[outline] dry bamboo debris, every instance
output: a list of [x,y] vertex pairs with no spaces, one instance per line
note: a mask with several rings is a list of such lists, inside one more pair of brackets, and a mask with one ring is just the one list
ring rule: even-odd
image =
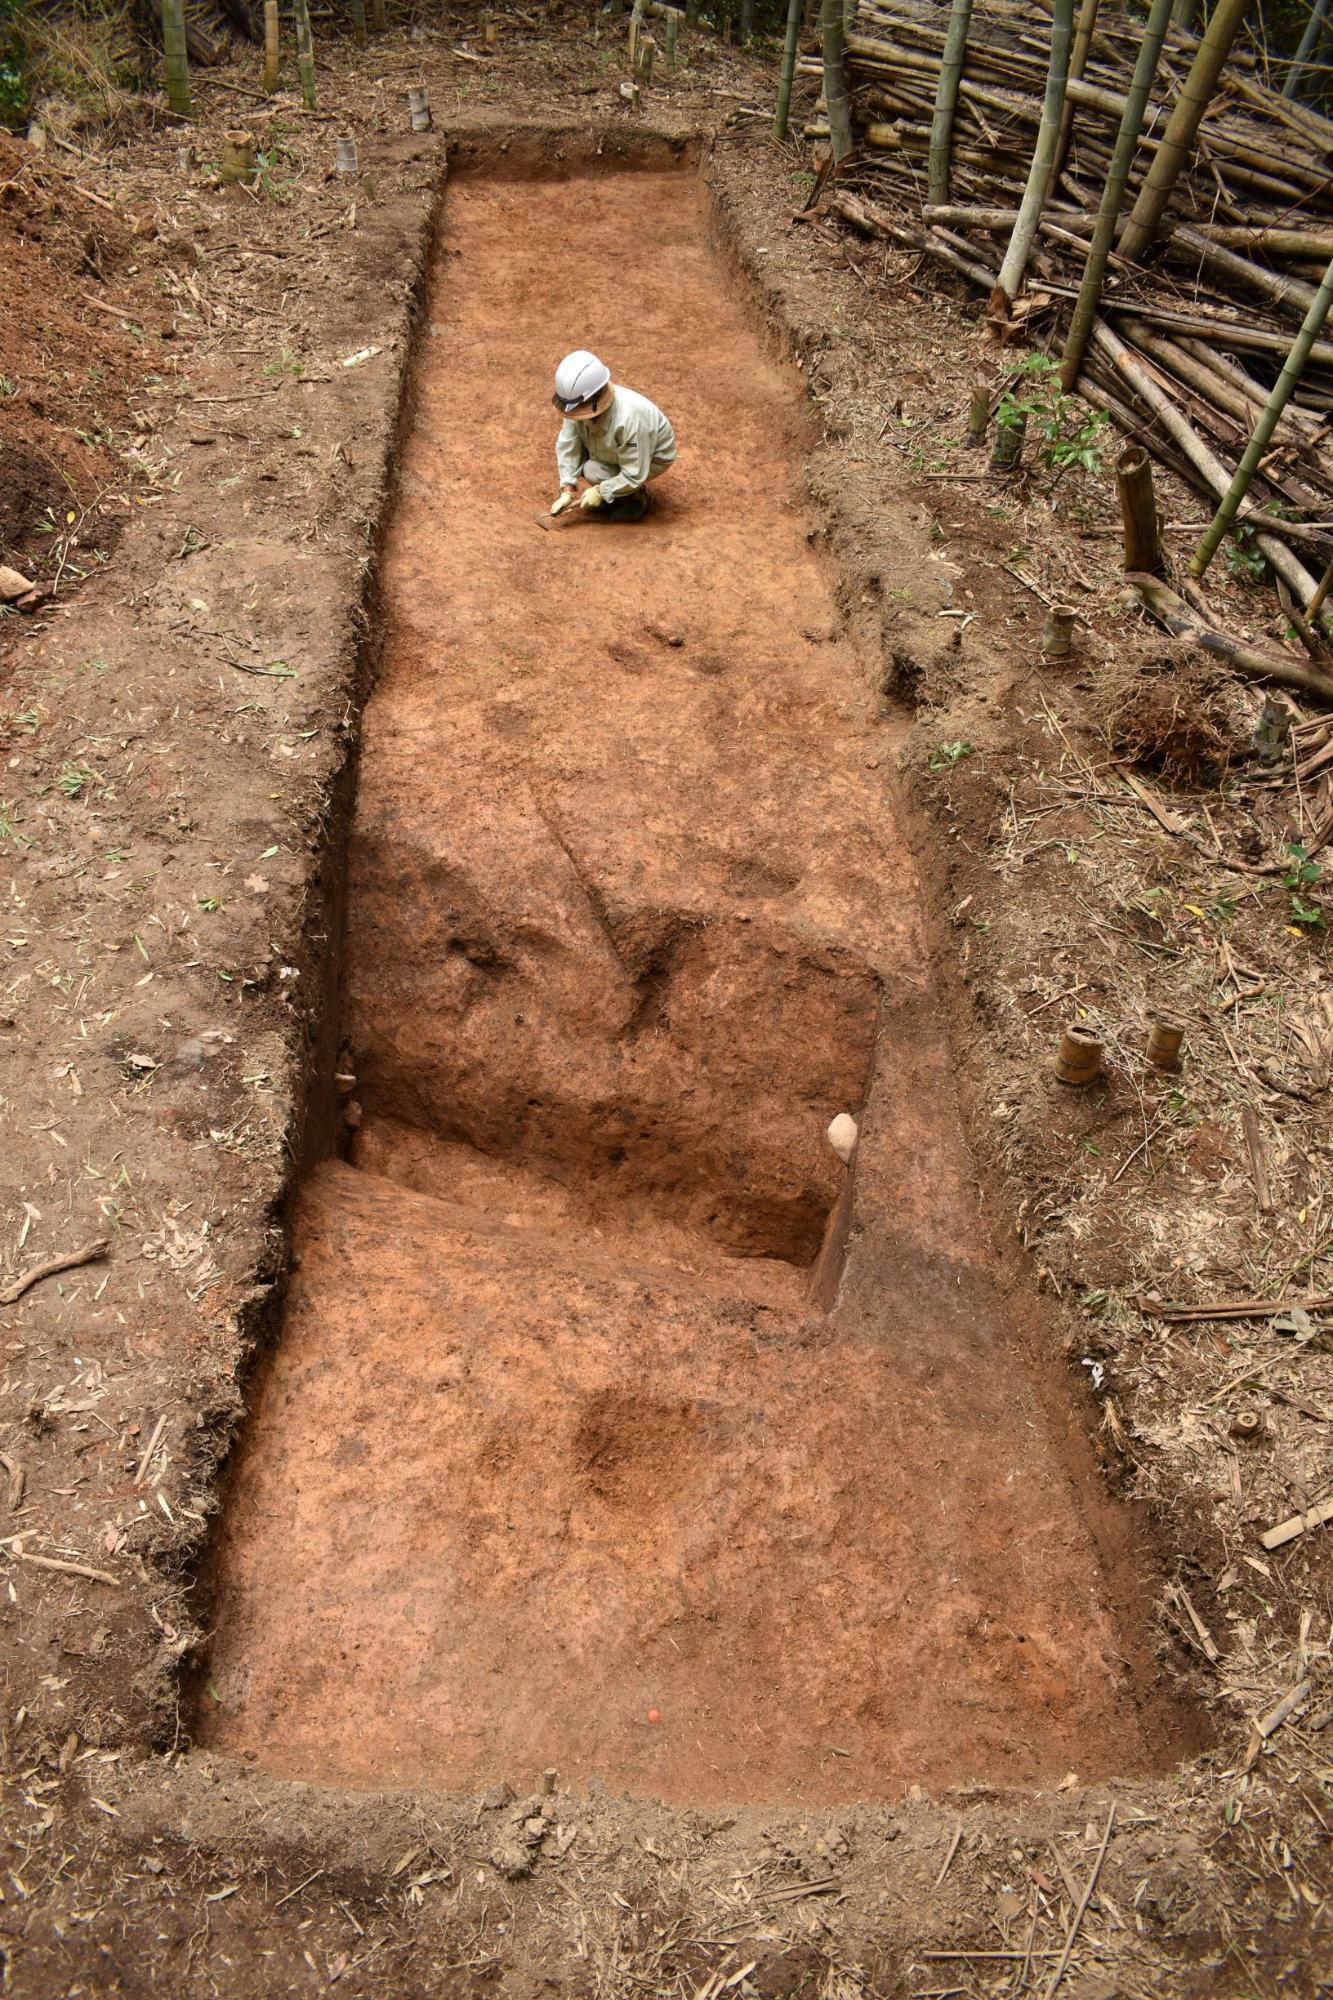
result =
[[[1104,352],[1089,357],[1083,384],[1090,398],[1142,428],[1146,409],[1153,450],[1213,496],[1230,473],[1217,454],[1237,459],[1333,245],[1333,179],[1327,167],[1333,123],[1266,90],[1243,54],[1234,54],[1203,124],[1197,156],[1177,188],[1161,260],[1150,270],[1113,258],[1102,307],[1132,366],[1160,393],[1156,403]],[[924,211],[931,126],[947,14],[918,0],[863,0],[849,41],[861,152],[855,189],[864,206],[855,226],[892,219],[886,198],[897,194],[910,210],[911,243],[979,285],[994,285],[995,236],[1012,228],[1038,123],[1047,64],[1046,36],[1018,11],[990,4],[972,19],[954,115],[949,202]],[[1036,314],[1051,323],[1075,293],[1130,74],[1138,31],[1114,22],[1100,25],[1083,75],[1068,86],[1075,109],[1071,146],[1042,222],[1031,282]],[[1309,514],[1333,482],[1329,413],[1333,411],[1333,340],[1318,340],[1253,489],[1253,509]],[[1174,34],[1173,55],[1162,67],[1128,187],[1127,206],[1136,194],[1194,43]],[[1315,580],[1276,562],[1298,601],[1308,602]],[[1210,463],[1205,471],[1184,434],[1197,436]]]

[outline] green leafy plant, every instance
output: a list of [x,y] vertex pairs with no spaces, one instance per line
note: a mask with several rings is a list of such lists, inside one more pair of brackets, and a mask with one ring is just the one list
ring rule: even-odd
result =
[[1262,582],[1267,574],[1268,564],[1263,552],[1257,547],[1252,529],[1244,527],[1237,530],[1225,557],[1228,573],[1244,583]]
[[954,768],[962,759],[972,754],[974,746],[961,739],[950,742],[941,742],[931,746],[928,767],[933,774]]
[[76,799],[81,797],[86,788],[95,782],[96,774],[89,768],[67,762],[62,768],[57,779],[58,788],[67,798]]
[[1325,928],[1325,916],[1320,904],[1306,900],[1306,892],[1321,880],[1324,871],[1320,863],[1310,860],[1307,847],[1301,843],[1289,843],[1288,852],[1292,864],[1283,879],[1283,886],[1288,891],[1289,913],[1293,923],[1312,928]]
[[1036,461],[1062,474],[1075,469],[1098,474],[1103,466],[1101,441],[1110,421],[1105,412],[1092,410],[1077,397],[1066,394],[1060,386],[1058,364],[1047,355],[1028,354],[1018,368],[1019,379],[1001,398],[996,409],[996,424],[1004,430],[1026,423],[1029,437],[1036,441]]

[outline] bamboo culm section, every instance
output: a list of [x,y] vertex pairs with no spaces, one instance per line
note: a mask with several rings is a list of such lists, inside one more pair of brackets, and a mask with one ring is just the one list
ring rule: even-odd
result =
[[292,0],[303,106],[308,112],[317,109],[317,100],[313,37],[307,0]]
[[845,68],[846,33],[843,0],[822,0],[822,45],[831,152],[835,165],[840,164],[852,151],[851,115]]
[[[779,141],[785,140],[788,130],[791,94],[798,51],[800,30],[803,7],[802,0],[789,0],[784,47],[780,71],[778,95],[774,123],[774,137]],[[668,44],[669,53],[673,53],[673,42],[670,38]]]
[[265,0],[264,10],[265,52],[263,75],[263,89],[270,96],[278,90],[280,61],[280,25],[278,0]]
[[1311,348],[1323,329],[1333,297],[1333,261],[1329,262],[1317,293],[1309,307],[1305,319],[1228,488],[1209,527],[1196,550],[1190,566],[1192,576],[1201,577],[1231,525],[1251,483],[1255,471],[1271,441],[1279,419],[1303,373]]
[[1120,254],[1129,259],[1139,259],[1157,234],[1167,202],[1194,148],[1199,126],[1216,90],[1219,77],[1251,0],[1217,0],[1185,83],[1180,92],[1162,140],[1121,239]]
[[972,0],[952,0],[941,63],[933,116],[928,159],[928,201],[933,204],[946,204],[949,198],[950,158],[953,124],[972,8]]
[[191,101],[184,7],[183,0],[161,0],[164,59],[168,105],[173,113],[186,118],[191,117]]
[[1154,0],[1143,34],[1095,224],[1090,248],[1064,349],[1061,373],[1062,386],[1067,394],[1076,384],[1101,295],[1102,284],[1168,23],[1173,0]]
[[997,283],[996,300],[1002,316],[1020,291],[1050,185],[1064,108],[1073,23],[1073,0],[1053,0],[1049,69],[1042,115],[1023,199]]

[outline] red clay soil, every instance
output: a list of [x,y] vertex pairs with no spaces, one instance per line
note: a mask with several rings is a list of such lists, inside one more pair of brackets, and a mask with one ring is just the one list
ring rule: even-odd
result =
[[[584,182],[458,181],[450,192],[411,432],[387,557],[384,671],[367,713],[349,896],[345,1074],[350,1158],[318,1169],[303,1194],[287,1323],[251,1423],[218,1553],[215,1631],[199,1733],[284,1775],[461,1790],[544,1768],[674,1800],[828,1802],[948,1783],[1141,1773],[1170,1762],[1173,1726],[1128,1638],[1146,1565],[1085,1458],[1032,1302],[1004,1294],[960,1131],[916,913],[916,884],[887,793],[890,750],[792,487],[795,379],[764,353],[708,236],[692,178],[610,174]],[[551,524],[554,361],[585,342],[673,415],[681,452],[642,525]],[[823,1129],[844,1109],[864,1118],[852,1189]]]

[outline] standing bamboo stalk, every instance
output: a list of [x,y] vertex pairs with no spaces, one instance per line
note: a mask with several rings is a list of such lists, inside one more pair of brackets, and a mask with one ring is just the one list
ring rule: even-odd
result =
[[280,25],[278,0],[265,0],[264,10],[265,50],[263,77],[263,90],[271,96],[278,89],[280,57]]
[[1281,95],[1289,100],[1296,96],[1297,87],[1311,56],[1314,52],[1328,14],[1330,0],[1315,0],[1310,16],[1282,87]]
[[383,33],[387,30],[386,0],[370,0],[370,26],[375,33]]
[[1232,523],[1283,412],[1302,375],[1314,343],[1320,335],[1333,298],[1333,260],[1329,261],[1319,288],[1256,425],[1236,471],[1207,531],[1200,541],[1190,565],[1192,576],[1201,577]]
[[1015,226],[992,299],[992,315],[999,320],[1007,317],[1010,305],[1020,290],[1050,185],[1065,98],[1072,33],[1074,0],[1053,0],[1050,55],[1042,113],[1028,178]]
[[353,23],[355,45],[363,49],[367,43],[367,25],[365,0],[351,0],[351,8]]
[[1139,260],[1156,235],[1169,198],[1192,153],[1198,129],[1212,99],[1221,73],[1251,0],[1217,0],[1207,27],[1120,241],[1120,253],[1127,258]]
[[740,0],[739,11],[739,39],[742,46],[748,46],[753,38],[755,0]]
[[1152,0],[1149,18],[1142,31],[1134,73],[1126,99],[1107,177],[1103,189],[1088,255],[1063,354],[1061,374],[1062,389],[1069,394],[1077,382],[1100,297],[1101,286],[1170,16],[1173,0]]
[[948,202],[953,123],[971,16],[972,0],[952,0],[938,80],[928,156],[928,201],[934,206]]
[[308,112],[317,109],[317,101],[313,38],[310,21],[308,0],[293,0],[293,12],[298,55],[298,68],[301,82],[303,106]]
[[161,11],[165,68],[168,103],[172,112],[186,118],[191,117],[191,102],[184,8],[183,0],[161,0]]
[[673,7],[668,10],[666,18],[665,45],[667,66],[674,71],[677,67],[677,59],[678,31],[681,17],[678,9]]
[[[1082,82],[1087,64],[1101,0],[1081,0],[1073,41],[1069,65],[1069,86]],[[1076,106],[1073,96],[1067,86],[1066,102],[1063,109],[1052,179],[1057,179],[1063,169],[1069,149]]]
[[845,61],[845,21],[843,0],[822,0],[821,16],[825,93],[827,103],[832,157],[835,167],[850,155],[853,146]]
[[780,72],[777,104],[773,129],[775,140],[782,141],[787,137],[792,87],[798,50],[803,0],[788,0],[788,8],[785,39]]

